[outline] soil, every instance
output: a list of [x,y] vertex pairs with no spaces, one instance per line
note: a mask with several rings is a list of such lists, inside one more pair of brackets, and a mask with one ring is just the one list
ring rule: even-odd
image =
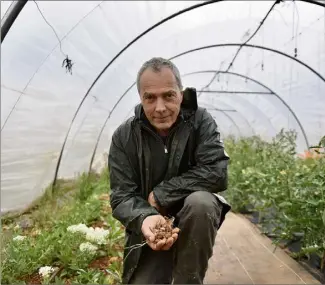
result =
[[120,257],[112,257],[104,256],[106,257],[101,257],[92,261],[89,265],[88,267],[94,269],[98,269],[104,273],[105,275],[109,275],[109,273],[105,270],[114,262],[122,261],[122,258]]
[[43,280],[41,276],[37,273],[39,272],[36,272],[30,275],[24,276],[21,279],[26,282],[27,285],[35,285],[42,284],[42,280]]
[[109,194],[102,194],[101,196],[100,194],[99,200],[104,200],[109,201],[110,199],[110,198]]
[[94,228],[99,227],[97,228],[102,228],[107,229],[108,227],[107,223],[104,221],[95,221],[91,223],[90,226]]
[[112,210],[110,206],[108,205],[103,205],[101,209],[101,212],[104,214],[108,214],[112,213]]
[[99,269],[105,273],[106,273],[105,269],[108,268],[111,263],[110,258],[110,257],[105,256],[92,261],[89,265],[89,268],[98,269]]
[[118,251],[124,251],[124,246],[123,245],[115,244],[111,247],[115,250]]
[[162,225],[158,225],[154,228],[153,232],[155,233],[156,237],[155,241],[153,242],[157,243],[162,240],[166,240],[171,237],[172,237],[173,234],[178,232],[180,230],[177,228],[173,228],[173,224],[174,218],[172,218],[164,217],[167,222],[166,224]]

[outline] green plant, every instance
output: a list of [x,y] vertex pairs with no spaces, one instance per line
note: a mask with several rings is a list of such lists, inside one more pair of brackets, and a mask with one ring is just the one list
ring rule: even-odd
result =
[[[2,283],[9,284],[23,284],[32,280],[39,280],[35,282],[62,284],[69,282],[81,284],[116,284],[120,282],[120,272],[122,268],[122,259],[124,239],[124,231],[119,222],[112,217],[109,202],[109,187],[108,172],[106,168],[100,175],[92,174],[88,175],[83,174],[75,181],[64,182],[60,181],[53,196],[46,196],[49,200],[39,199],[44,205],[34,205],[33,209],[24,214],[36,221],[32,229],[22,229],[16,226],[17,221],[24,217],[11,218],[6,221],[7,231],[1,253],[1,267]],[[104,228],[109,232],[104,238],[104,242],[100,242],[89,234],[69,231],[69,226],[83,224],[86,229],[94,227]],[[48,267],[54,270],[49,276],[40,279],[37,273],[43,267]],[[70,193],[68,198],[62,199],[65,193]],[[94,246],[92,250],[84,249],[90,245]],[[101,258],[107,263],[100,265]],[[58,206],[58,198],[62,203]],[[107,271],[101,270],[102,265]]]
[[[225,195],[231,204],[234,211],[242,212],[247,209],[260,212],[260,224],[267,231],[271,231],[278,236],[277,242],[284,238],[292,239],[296,233],[303,233],[302,247],[305,249],[296,256],[305,256],[312,250],[321,256],[324,251],[325,235],[324,225],[325,193],[325,158],[309,159],[301,159],[297,157],[295,141],[297,135],[293,132],[287,132],[281,131],[272,141],[267,142],[258,137],[246,138],[235,140],[231,138],[225,140],[225,147],[231,158],[229,169],[229,189]],[[270,224],[273,229],[269,230]]]

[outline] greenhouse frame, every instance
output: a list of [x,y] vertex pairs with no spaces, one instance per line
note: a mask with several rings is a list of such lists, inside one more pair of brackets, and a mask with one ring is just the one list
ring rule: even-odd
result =
[[[223,140],[232,139],[236,140],[258,137],[270,144],[282,131],[295,131],[295,155],[301,157],[313,147],[318,146],[325,134],[325,2],[321,0],[269,1],[230,1],[224,0],[196,1],[21,1],[1,1],[1,214],[24,211],[35,201],[41,197],[49,186],[55,186],[60,179],[74,179],[82,173],[99,172],[107,166],[107,158],[113,133],[122,122],[134,115],[134,107],[141,102],[136,85],[137,72],[145,61],[157,56],[172,60],[180,70],[184,86],[196,88],[199,106],[206,108],[217,122]],[[319,187],[325,193],[323,182]]]

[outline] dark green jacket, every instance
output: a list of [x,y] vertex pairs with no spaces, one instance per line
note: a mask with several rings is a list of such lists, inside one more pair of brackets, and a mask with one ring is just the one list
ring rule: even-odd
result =
[[[144,242],[141,232],[141,225],[146,216],[158,214],[157,210],[150,206],[146,199],[152,190],[157,201],[162,207],[171,207],[182,200],[195,191],[208,191],[212,193],[216,193],[226,190],[228,182],[227,167],[229,158],[224,149],[216,123],[210,114],[204,109],[196,106],[196,95],[192,92],[191,96],[184,98],[180,115],[171,132],[171,137],[167,138],[166,147],[164,143],[148,124],[144,118],[142,106],[138,105],[135,109],[135,116],[129,119],[117,128],[112,137],[108,163],[110,172],[111,199],[110,199],[113,212],[113,217],[120,221],[126,228],[126,247]],[[124,262],[123,279],[124,284],[128,283],[137,265],[142,249],[132,250]],[[168,153],[168,161],[166,165],[166,175],[159,184],[153,183],[153,169],[163,165],[163,158],[158,157],[153,159],[153,155],[165,155],[165,147]],[[224,203],[222,222],[226,213],[230,210],[230,206],[224,200],[220,200]],[[125,249],[125,256],[129,253],[129,249]]]

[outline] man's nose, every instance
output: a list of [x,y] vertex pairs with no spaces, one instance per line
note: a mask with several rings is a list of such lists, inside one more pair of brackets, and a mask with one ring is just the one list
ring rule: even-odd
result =
[[158,98],[156,104],[156,112],[164,112],[166,109],[165,103],[163,99],[162,98]]

